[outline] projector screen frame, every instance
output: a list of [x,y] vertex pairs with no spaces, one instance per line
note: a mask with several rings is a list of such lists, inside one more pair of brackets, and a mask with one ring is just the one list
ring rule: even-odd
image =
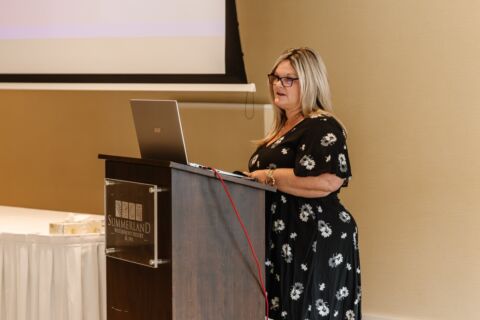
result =
[[247,84],[247,80],[243,58],[243,54],[241,46],[235,0],[226,0],[225,29],[225,74],[12,74],[0,73],[0,82],[19,83],[205,83],[209,84],[218,83],[224,83],[229,84],[236,83]]

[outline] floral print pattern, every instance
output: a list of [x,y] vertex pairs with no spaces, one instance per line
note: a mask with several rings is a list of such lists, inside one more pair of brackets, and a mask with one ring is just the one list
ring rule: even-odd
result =
[[310,155],[305,155],[301,158],[300,163],[300,165],[304,166],[307,170],[312,170],[315,166],[316,163],[315,162]]
[[292,262],[293,256],[292,250],[289,244],[284,244],[282,247],[282,255],[285,260],[285,262],[290,263]]
[[270,147],[272,149],[276,148],[277,146],[281,144],[284,139],[284,136],[281,137],[274,142]]
[[274,231],[278,233],[279,232],[283,231],[285,229],[285,225],[283,221],[284,220],[279,219],[274,222]]
[[322,138],[320,142],[322,146],[326,147],[329,146],[333,145],[337,140],[337,138],[333,133],[329,133],[323,137]]
[[338,155],[339,167],[340,171],[342,172],[346,172],[348,169],[345,155],[342,153]]
[[[266,195],[266,209],[267,247],[265,267],[267,292],[270,298],[269,318],[273,320],[361,320],[361,288],[358,243],[358,232],[353,215],[338,201],[338,190],[327,196],[318,198],[302,198],[278,191]],[[317,176],[323,173],[333,173],[344,180],[343,187],[347,187],[351,174],[344,133],[341,127],[335,119],[317,114],[313,117],[305,119],[284,135],[268,146],[260,146],[249,161],[249,171],[269,168],[292,168],[297,177]]]
[[346,287],[342,287],[341,289],[337,291],[336,296],[336,297],[338,300],[342,300],[348,296],[349,294],[349,292],[347,288]]
[[345,315],[345,319],[348,320],[355,320],[355,314],[353,310],[348,310]]
[[315,302],[316,308],[318,311],[319,315],[323,317],[327,316],[330,312],[329,308],[327,303],[321,299],[319,299]]
[[343,261],[343,255],[340,253],[336,253],[338,254],[334,254],[328,261],[329,266],[332,268],[338,267]]
[[304,288],[303,284],[299,282],[296,282],[293,286],[291,290],[290,296],[292,300],[298,300],[303,292]]
[[309,218],[315,219],[315,215],[310,204],[304,204],[300,209],[300,216],[299,214],[300,219],[304,222],[306,222],[310,219]]
[[273,310],[277,310],[279,307],[279,297],[273,297],[275,298],[271,299],[270,305],[270,309]]
[[322,236],[322,237],[326,238],[332,235],[332,230],[328,223],[322,220],[319,220],[318,223],[318,229],[320,232]]
[[351,217],[350,216],[347,212],[343,211],[342,210],[339,214],[339,217],[341,221],[345,223],[349,223],[351,221]]

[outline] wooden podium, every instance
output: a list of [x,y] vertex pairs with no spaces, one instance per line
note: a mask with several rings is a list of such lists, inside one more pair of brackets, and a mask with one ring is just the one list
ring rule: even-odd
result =
[[[131,262],[126,255],[141,254],[145,248],[132,246],[126,248],[127,254],[115,248],[115,241],[110,241],[109,237],[118,237],[114,230],[127,233],[120,241],[129,240],[129,234],[144,236],[140,232],[152,229],[134,221],[130,222],[121,217],[122,203],[124,209],[128,211],[128,206],[135,210],[135,200],[107,199],[109,195],[106,191],[107,320],[261,320],[265,319],[265,306],[255,264],[252,258],[244,234],[220,182],[211,171],[171,162],[99,155],[106,163],[106,182],[115,181],[155,185],[157,189],[155,231],[157,236],[156,261],[150,260],[151,266]],[[264,239],[265,225],[264,221],[265,191],[273,188],[252,181],[223,175],[225,180],[249,233],[260,262],[263,278],[265,248]],[[137,203],[137,220],[147,219],[149,205],[142,206]],[[135,193],[128,193],[129,198],[135,197]],[[111,229],[113,223],[119,228]],[[133,231],[124,231],[122,227]]]

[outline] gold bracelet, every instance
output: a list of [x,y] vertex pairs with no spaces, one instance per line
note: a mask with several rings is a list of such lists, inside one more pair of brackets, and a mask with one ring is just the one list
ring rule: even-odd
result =
[[269,186],[274,186],[276,185],[276,181],[274,175],[273,176],[274,170],[275,169],[268,169],[266,173],[266,184],[271,185]]

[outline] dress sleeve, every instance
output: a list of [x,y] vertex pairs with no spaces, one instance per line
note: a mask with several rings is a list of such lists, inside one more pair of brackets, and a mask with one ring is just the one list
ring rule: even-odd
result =
[[343,186],[347,186],[348,182],[351,177],[351,173],[345,134],[339,123],[334,119],[330,117],[317,117],[310,120],[306,129],[300,140],[296,151],[296,155],[294,171],[295,175],[304,177],[307,176],[317,176],[324,173],[331,173],[341,178],[345,179]]

